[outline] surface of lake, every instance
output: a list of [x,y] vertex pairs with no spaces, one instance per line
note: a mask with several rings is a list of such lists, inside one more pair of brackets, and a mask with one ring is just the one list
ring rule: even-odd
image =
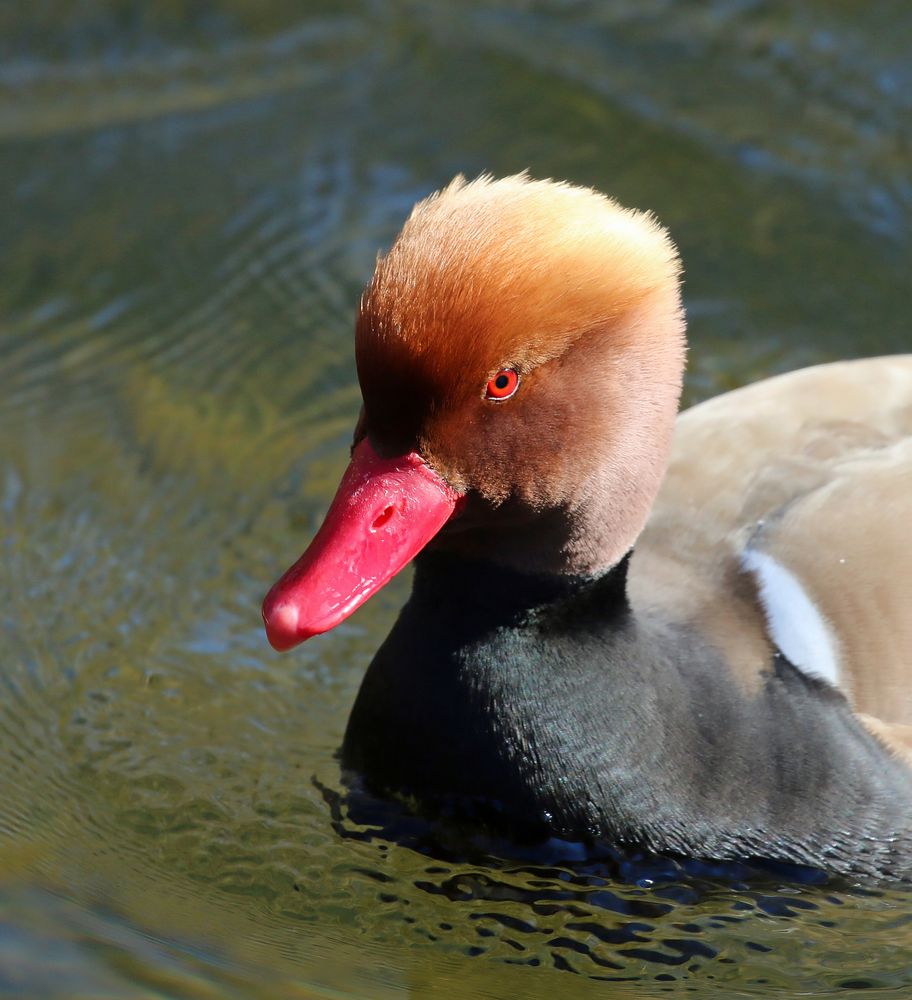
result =
[[281,658],[266,645],[258,609],[264,591],[310,539],[344,466],[359,399],[352,354],[352,322],[359,289],[414,201],[458,173],[522,171],[592,184],[661,217],[682,247],[692,348],[687,401],[811,362],[912,349],[909,305],[912,238],[912,6],[901,4],[618,1],[382,2],[52,3],[0,9],[0,705],[0,997],[634,997],[907,996],[912,983],[912,897],[886,888],[803,884],[749,873],[737,879],[667,868],[465,856],[408,831],[393,837],[352,820],[340,795],[336,749],[362,673],[409,589],[406,573],[334,633]]

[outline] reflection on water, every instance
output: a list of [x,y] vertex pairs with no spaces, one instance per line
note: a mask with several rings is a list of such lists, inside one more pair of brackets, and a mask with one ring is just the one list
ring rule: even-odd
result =
[[907,296],[912,189],[907,122],[911,101],[908,8],[889,2],[863,14],[851,4],[639,3],[308,4],[235,2],[222,5],[59,4],[0,10],[0,179],[7,197],[0,219],[0,846],[0,995],[65,996],[588,996],[662,994],[773,996],[784,993],[894,995],[912,982],[908,895],[801,883],[758,872],[724,880],[719,873],[554,859],[520,862],[431,848],[419,830],[366,826],[347,815],[334,756],[359,679],[409,585],[399,580],[332,635],[280,659],[264,644],[258,610],[261,594],[309,536],[336,484],[359,401],[351,357],[351,320],[361,284],[413,201],[457,172],[531,170],[594,184],[635,205],[654,208],[682,243],[694,353],[688,390],[691,400],[772,371],[835,357],[910,349]]
[[[750,938],[755,931],[763,938],[763,918],[813,917],[820,927],[836,927],[832,912],[846,901],[824,885],[828,879],[818,871],[774,865],[712,864],[603,849],[599,857],[588,857],[582,845],[558,841],[530,848],[485,839],[478,831],[412,817],[394,803],[379,801],[360,790],[322,789],[339,837],[377,848],[374,864],[358,871],[378,884],[377,900],[399,913],[398,919],[432,941],[455,939],[466,955],[487,955],[506,964],[550,967],[616,983],[641,981],[645,967],[656,982],[687,981],[696,975],[705,985],[724,975],[717,966],[737,965],[741,985],[770,986],[768,974],[754,967],[754,960],[773,951],[772,946]],[[412,874],[402,895],[401,881],[387,871],[392,843],[424,856],[429,863]],[[411,908],[416,890],[450,902],[445,921],[430,927],[420,926]],[[802,887],[812,885],[824,887],[812,892]]]

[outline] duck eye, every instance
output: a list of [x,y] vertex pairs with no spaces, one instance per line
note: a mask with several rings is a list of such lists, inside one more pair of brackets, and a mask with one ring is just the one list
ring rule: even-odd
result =
[[519,375],[514,369],[506,368],[496,373],[487,383],[485,395],[488,400],[503,401],[511,397],[516,391],[519,385]]

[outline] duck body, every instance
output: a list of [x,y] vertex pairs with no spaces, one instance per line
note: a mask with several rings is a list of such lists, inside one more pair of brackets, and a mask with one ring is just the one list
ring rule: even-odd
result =
[[[463,811],[523,840],[557,838],[644,848],[658,853],[733,860],[764,858],[881,877],[912,860],[912,841],[896,832],[912,830],[912,801],[908,769],[859,723],[842,694],[806,676],[779,654],[772,655],[761,689],[751,696],[735,681],[718,653],[687,626],[635,615],[626,598],[625,563],[596,580],[521,579],[511,571],[428,554],[417,561],[413,594],[369,668],[351,715],[343,747],[343,763],[379,793],[396,793],[445,812]],[[863,842],[866,856],[860,862],[855,849]]]
[[455,184],[418,205],[364,293],[356,331],[356,356],[364,401],[349,466],[326,520],[306,553],[267,594],[263,612],[270,641],[280,650],[333,627],[414,557],[413,594],[366,673],[346,730],[341,761],[376,793],[403,797],[444,813],[464,812],[525,841],[555,837],[710,859],[770,859],[874,878],[912,880],[912,532],[912,355],[818,366],[731,392],[676,416],[685,353],[676,251],[652,218],[625,210],[595,192],[521,177]]

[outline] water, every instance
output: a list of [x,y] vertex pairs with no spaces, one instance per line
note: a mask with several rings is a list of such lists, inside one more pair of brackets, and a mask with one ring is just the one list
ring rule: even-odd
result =
[[653,208],[682,245],[693,351],[687,393],[691,401],[766,374],[832,358],[910,349],[908,289],[912,211],[912,17],[906,4],[708,2],[319,3],[9,4],[0,11],[0,623],[0,997],[501,997],[854,995],[905,996],[912,981],[912,901],[886,888],[802,884],[761,872],[723,878],[719,873],[478,854],[431,841],[404,823],[369,828],[346,813],[334,754],[361,675],[409,586],[399,579],[336,632],[280,659],[265,645],[257,606],[265,590],[312,533],[340,474],[358,404],[350,341],[354,306],[377,249],[387,244],[413,201],[459,172],[520,170],[595,184],[630,204]]

